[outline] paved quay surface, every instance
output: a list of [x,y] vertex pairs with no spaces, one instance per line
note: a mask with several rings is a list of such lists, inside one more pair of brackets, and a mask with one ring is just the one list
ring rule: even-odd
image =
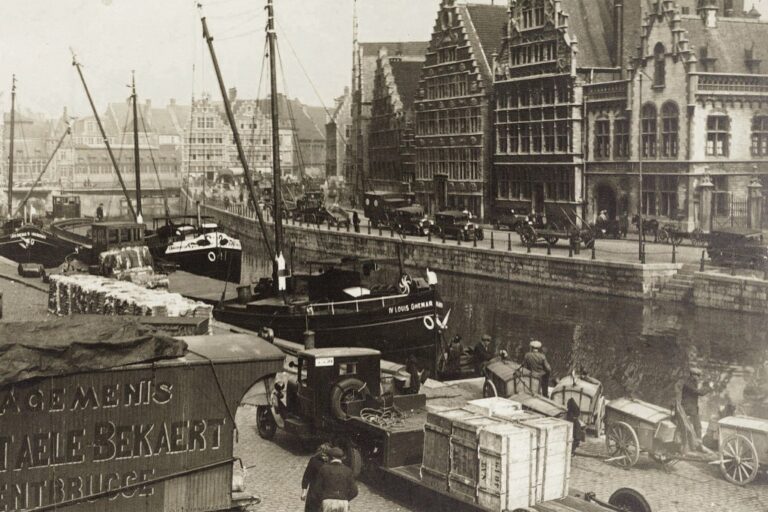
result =
[[[619,487],[631,487],[639,489],[652,502],[654,512],[761,512],[768,511],[768,478],[764,472],[750,485],[739,487],[726,482],[721,476],[716,465],[683,461],[673,466],[669,474],[643,453],[636,467],[626,470],[603,462],[605,448],[602,440],[591,439],[572,461],[571,488],[595,492],[599,498],[606,499]],[[256,434],[255,407],[244,405],[238,410],[239,442],[235,447],[235,455],[241,457],[247,469],[246,491],[262,497],[262,503],[253,510],[283,512],[304,510],[300,499],[300,481],[310,454],[299,441],[280,431],[273,441],[265,441]],[[448,510],[459,512],[465,508],[436,500],[434,496],[416,488],[369,480],[360,484],[360,495],[353,503],[352,509],[365,512],[404,511],[438,512]],[[47,296],[39,279],[22,279],[17,276],[15,265],[0,261],[0,291],[3,295],[3,321],[43,321],[53,317],[46,312]]]

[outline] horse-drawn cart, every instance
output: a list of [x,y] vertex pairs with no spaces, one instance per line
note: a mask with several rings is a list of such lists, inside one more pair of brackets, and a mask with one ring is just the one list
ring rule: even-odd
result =
[[685,238],[690,239],[693,246],[706,246],[708,242],[708,238],[701,228],[697,227],[690,231],[684,226],[685,218],[679,218],[671,222],[667,223],[658,228],[657,237],[657,241],[663,243],[670,243],[674,245],[680,245]]
[[642,451],[647,452],[651,458],[665,465],[676,462],[680,456],[680,445],[675,438],[676,427],[670,410],[643,401],[626,398],[612,400],[605,406],[605,429],[608,460],[624,467],[630,467],[636,464]]
[[531,247],[540,241],[544,241],[549,245],[554,245],[561,239],[568,240],[571,247],[577,247],[581,245],[587,248],[591,248],[594,244],[595,232],[585,223],[582,224],[587,227],[579,227],[562,208],[562,218],[558,220],[552,218],[545,220],[540,216],[530,215],[528,221],[521,224],[518,229],[521,241],[526,247]]
[[764,470],[768,465],[768,420],[744,416],[731,416],[722,419],[718,422],[719,432],[720,470],[725,479],[732,483],[739,485],[745,485],[753,481],[761,468],[761,462]]

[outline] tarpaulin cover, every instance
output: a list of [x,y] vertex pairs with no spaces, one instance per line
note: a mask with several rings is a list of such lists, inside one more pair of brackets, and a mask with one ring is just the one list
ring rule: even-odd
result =
[[14,383],[41,377],[63,375],[111,368],[123,365],[184,356],[187,350],[186,342],[171,337],[149,326],[142,325],[139,317],[113,316],[107,317],[94,315],[65,317],[45,322],[0,323],[0,387]]

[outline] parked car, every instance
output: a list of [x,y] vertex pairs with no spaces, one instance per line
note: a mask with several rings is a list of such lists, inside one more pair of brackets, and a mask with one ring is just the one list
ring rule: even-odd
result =
[[761,231],[752,229],[740,228],[724,228],[710,233],[707,251],[711,262],[718,265],[734,265],[741,267],[763,268],[768,262],[768,247],[764,242]]
[[393,210],[400,208],[410,206],[415,204],[415,194],[411,193],[403,193],[388,191],[371,191],[364,194],[364,213],[373,227],[384,226],[390,226],[393,220]]
[[471,240],[476,237],[479,241],[485,237],[482,228],[471,220],[472,218],[471,213],[465,211],[451,210],[446,210],[436,214],[433,229],[435,235],[464,240]]
[[496,229],[500,229],[504,226],[510,230],[517,231],[520,226],[527,222],[530,211],[529,207],[519,206],[515,207],[501,206],[495,206],[491,212],[491,224]]
[[432,223],[425,214],[421,205],[415,204],[414,205],[395,209],[391,211],[391,221],[393,229],[399,233],[421,236],[428,236]]

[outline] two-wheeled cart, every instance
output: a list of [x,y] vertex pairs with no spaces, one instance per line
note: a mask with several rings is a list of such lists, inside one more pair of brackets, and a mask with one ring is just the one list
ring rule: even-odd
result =
[[754,480],[761,469],[765,471],[768,467],[768,420],[745,416],[732,416],[721,419],[718,423],[719,435],[720,470],[723,476],[728,481],[737,485],[746,485]]
[[684,239],[689,239],[692,245],[700,247],[706,246],[708,242],[708,238],[701,228],[697,227],[690,231],[684,226],[685,218],[679,218],[671,222],[664,224],[658,229],[657,236],[657,241],[663,243],[669,243],[675,245],[680,245]]

